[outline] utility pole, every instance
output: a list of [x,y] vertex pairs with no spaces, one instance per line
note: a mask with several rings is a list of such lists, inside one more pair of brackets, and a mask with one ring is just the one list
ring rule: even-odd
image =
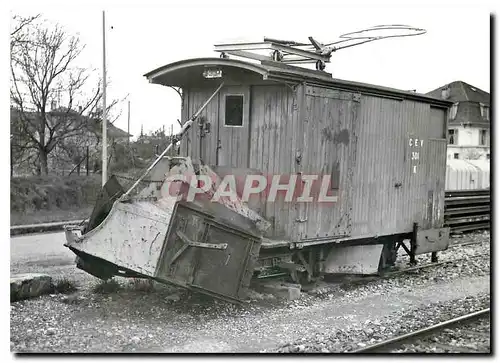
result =
[[13,172],[14,168],[13,164],[14,160],[13,153],[13,149],[12,142],[13,136],[11,133],[10,140],[10,173],[11,179],[13,176]]
[[128,134],[127,138],[128,142],[128,147],[130,143],[130,101],[128,101],[128,121],[127,134]]
[[106,52],[105,37],[106,33],[105,20],[105,13],[104,9],[102,13],[103,29],[103,92],[103,111],[102,134],[102,186],[104,187],[107,181],[107,136],[106,101]]
[[89,176],[89,146],[86,146],[86,175]]

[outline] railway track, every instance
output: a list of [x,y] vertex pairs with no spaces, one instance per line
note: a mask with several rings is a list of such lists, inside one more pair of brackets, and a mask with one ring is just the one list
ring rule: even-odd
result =
[[445,226],[450,227],[451,231],[456,233],[490,228],[490,213],[491,209],[490,196],[490,190],[461,190],[457,191],[445,191],[445,212],[444,214]]
[[385,340],[375,344],[351,351],[351,353],[370,353],[407,352],[422,353],[426,352],[477,353],[490,353],[490,320],[489,322],[490,309],[488,308],[458,317],[430,326],[405,334]]
[[[394,278],[398,276],[421,271],[422,270],[433,269],[431,268],[447,265],[464,261],[464,258],[457,258],[449,260],[444,260],[437,262],[433,262],[426,264],[418,265],[384,272],[377,275],[347,275],[335,277],[331,276],[325,279],[326,281],[331,282],[343,283],[351,285],[356,285],[365,284],[386,279]],[[468,259],[482,258],[489,257],[491,253],[481,253],[467,256]]]

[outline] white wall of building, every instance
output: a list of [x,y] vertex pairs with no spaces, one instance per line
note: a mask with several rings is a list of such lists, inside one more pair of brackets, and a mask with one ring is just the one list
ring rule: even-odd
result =
[[460,146],[448,145],[447,150],[447,159],[474,160],[489,160],[490,152],[490,147],[482,147]]
[[[481,128],[457,126],[453,126],[448,128],[455,130],[455,134],[458,135],[458,140],[454,140],[456,144],[448,144],[447,153],[447,159],[458,159],[489,160],[490,152],[489,141],[487,145],[481,145]],[[490,130],[487,130],[489,135]]]

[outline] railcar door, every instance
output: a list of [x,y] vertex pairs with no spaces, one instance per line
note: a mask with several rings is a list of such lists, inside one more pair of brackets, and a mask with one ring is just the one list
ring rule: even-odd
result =
[[216,159],[216,164],[220,166],[228,166],[238,168],[244,168],[248,167],[249,150],[249,120],[250,90],[249,86],[228,86],[221,89],[219,100],[219,118]]
[[428,199],[426,205],[428,206],[424,212],[425,217],[423,223],[425,228],[442,228],[444,221],[445,178],[446,162],[446,155],[447,143],[446,139],[428,139],[428,146],[423,154],[426,164],[426,181],[427,195]]
[[305,90],[305,114],[302,133],[299,132],[303,150],[300,170],[303,174],[318,175],[322,178],[326,176],[331,177],[327,195],[339,198],[333,204],[320,201],[313,203],[298,203],[295,227],[300,240],[337,238],[351,235],[352,185],[353,170],[355,166],[355,153],[357,138],[355,133],[361,94],[306,85]]
[[444,220],[444,201],[445,195],[447,140],[446,139],[446,119],[447,115],[444,109],[431,107],[430,112],[431,120],[428,131],[429,137],[427,148],[423,148],[424,165],[426,165],[425,187],[427,194],[427,207],[423,214],[425,216],[422,227],[431,228],[439,228],[443,226]]

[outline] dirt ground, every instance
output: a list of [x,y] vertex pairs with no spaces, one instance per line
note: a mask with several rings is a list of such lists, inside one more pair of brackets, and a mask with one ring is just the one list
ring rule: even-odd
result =
[[[11,304],[11,350],[21,352],[247,352],[276,351],[279,347],[313,337],[315,347],[342,332],[345,341],[353,340],[363,323],[377,321],[380,328],[396,328],[397,317],[410,311],[422,311],[412,315],[423,316],[429,311],[435,317],[437,313],[429,308],[429,303],[447,311],[457,306],[456,302],[481,296],[489,301],[490,284],[489,271],[489,255],[478,259],[470,258],[461,264],[437,268],[432,272],[419,273],[357,286],[346,287],[335,284],[326,284],[319,292],[303,293],[300,299],[293,301],[280,300],[269,295],[254,294],[250,303],[238,306],[219,301],[170,286],[156,285],[154,291],[142,291],[128,279],[118,279],[122,287],[119,291],[107,294],[93,292],[99,280],[75,268],[73,254],[63,246],[64,238],[63,232],[11,238],[11,272],[45,272],[56,278],[69,278],[79,286],[78,292],[69,296],[57,294]],[[339,338],[335,338],[330,349],[337,349]],[[484,253],[484,247],[473,247]]]

